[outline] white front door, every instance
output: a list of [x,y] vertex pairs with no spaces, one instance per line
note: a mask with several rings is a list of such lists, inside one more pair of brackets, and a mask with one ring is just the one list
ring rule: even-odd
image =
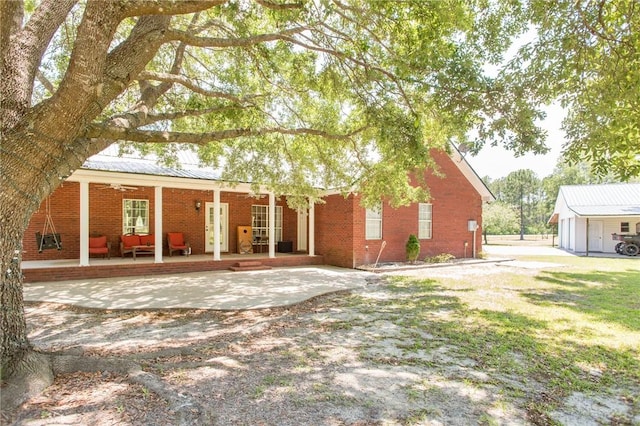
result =
[[297,217],[297,251],[307,251],[307,226],[308,210],[300,208],[299,207]]
[[[206,218],[205,223],[205,252],[213,252],[214,248],[214,202],[206,202],[205,205]],[[228,203],[220,203],[220,252],[228,252]]]
[[601,252],[603,251],[603,221],[596,221],[590,220],[588,228],[588,251]]

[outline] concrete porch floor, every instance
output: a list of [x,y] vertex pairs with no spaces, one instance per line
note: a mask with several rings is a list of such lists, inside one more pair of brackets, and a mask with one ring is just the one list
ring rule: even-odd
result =
[[322,266],[307,266],[301,267],[274,268],[270,270],[245,272],[216,271],[113,278],[85,279],[51,282],[24,283],[24,299],[28,302],[49,302],[101,309],[175,309],[179,308],[225,310],[257,309],[292,305],[322,294],[366,286],[366,277],[375,276],[371,273],[350,269]]

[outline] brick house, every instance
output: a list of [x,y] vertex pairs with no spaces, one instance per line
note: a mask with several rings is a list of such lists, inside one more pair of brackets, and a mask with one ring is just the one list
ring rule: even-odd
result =
[[[241,230],[249,229],[253,255],[270,265],[325,264],[351,268],[376,262],[399,261],[405,260],[405,244],[410,234],[418,235],[421,245],[421,258],[446,253],[460,257],[473,257],[481,248],[481,231],[474,226],[481,226],[482,203],[493,200],[492,194],[456,149],[452,154],[434,151],[434,157],[445,177],[427,176],[431,197],[430,203],[418,203],[395,209],[382,201],[379,209],[365,209],[360,204],[360,198],[356,193],[346,197],[327,191],[321,204],[310,200],[307,209],[293,209],[287,206],[286,197],[267,192],[255,195],[248,184],[221,182],[214,171],[195,167],[179,169],[164,168],[147,159],[124,159],[108,152],[91,158],[58,188],[32,217],[23,242],[23,269],[26,281],[114,275],[226,269],[233,254],[241,252]],[[115,265],[120,255],[120,236],[127,234],[153,234],[157,243],[146,253],[153,258],[153,263],[131,262],[127,267]],[[181,232],[190,245],[192,261],[181,263],[183,269],[168,263],[167,232]],[[89,236],[105,235],[110,243],[111,264],[89,257]],[[54,233],[47,226],[47,216],[60,236],[61,249],[39,250],[41,241],[35,238],[36,233]],[[65,273],[55,267],[55,261],[63,261],[71,268]],[[49,262],[39,273],[34,272],[42,261]],[[198,259],[206,264],[197,264]]]

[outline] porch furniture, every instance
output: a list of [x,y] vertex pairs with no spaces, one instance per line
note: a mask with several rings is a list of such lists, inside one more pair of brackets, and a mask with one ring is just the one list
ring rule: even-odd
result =
[[260,250],[259,251],[259,253],[263,253],[263,247],[268,246],[268,237],[266,236],[255,236],[253,245],[257,246],[256,247],[256,251]]
[[155,245],[136,245],[138,246],[133,246],[132,249],[133,259],[135,260],[137,255],[144,254],[154,254],[155,252]]
[[169,251],[170,258],[174,251],[182,251],[188,256],[191,252],[190,244],[187,242],[185,242],[183,233],[179,232],[171,232],[167,234],[167,240]]
[[[134,247],[144,246],[146,247],[150,247],[155,245],[155,237],[153,234],[145,235],[128,234],[126,235],[120,235],[120,251],[121,257],[128,253],[132,253],[135,260],[135,253],[138,252],[138,253],[143,251],[136,249],[134,253]],[[153,250],[145,250],[145,252],[153,253]]]
[[96,237],[89,237],[89,255],[95,254],[96,255],[102,255],[110,260],[110,255],[111,243],[107,241],[107,236],[98,236]]
[[280,253],[292,253],[293,251],[293,242],[291,241],[281,241],[277,242],[277,251]]

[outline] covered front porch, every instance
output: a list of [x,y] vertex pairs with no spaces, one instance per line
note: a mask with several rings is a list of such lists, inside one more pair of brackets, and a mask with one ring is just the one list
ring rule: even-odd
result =
[[277,253],[272,257],[267,253],[255,253],[251,254],[222,254],[219,260],[214,260],[213,255],[207,254],[184,256],[164,256],[161,263],[156,262],[155,256],[139,256],[134,261],[133,257],[91,258],[89,265],[81,266],[77,259],[22,261],[22,270],[25,282],[59,281],[68,280],[113,277],[140,276],[208,271],[225,270],[239,262],[256,261],[266,266],[273,267],[286,267],[324,264],[323,256],[293,253]]
[[[46,281],[114,276],[128,276],[220,270],[225,270],[239,261],[259,260],[265,266],[290,266],[323,264],[323,257],[315,254],[315,238],[314,199],[309,197],[306,206],[292,208],[287,205],[286,196],[247,184],[220,181],[211,172],[167,169],[147,162],[142,163],[120,162],[109,157],[106,162],[88,161],[83,168],[73,172],[34,215],[23,240],[22,267],[26,282]],[[40,232],[61,237],[62,243],[54,247],[35,244],[31,236]],[[106,259],[90,254],[89,238],[106,238]],[[182,234],[189,250],[175,252],[168,246],[168,234]],[[122,238],[133,235],[147,236],[151,241],[132,246],[133,250],[127,250]],[[56,226],[53,230],[46,227],[54,222]]]

